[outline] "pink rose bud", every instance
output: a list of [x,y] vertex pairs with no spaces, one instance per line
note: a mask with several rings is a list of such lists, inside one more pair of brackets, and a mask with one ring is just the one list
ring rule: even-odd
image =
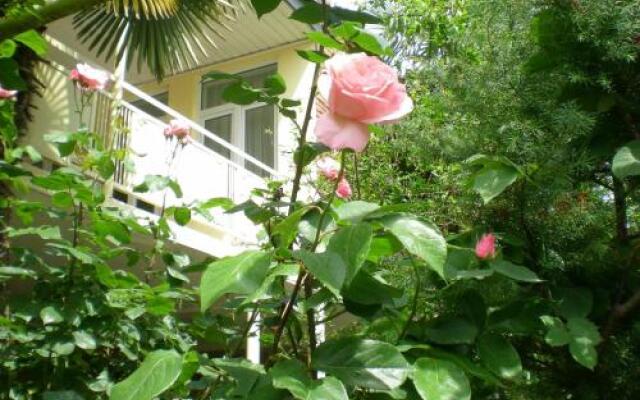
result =
[[165,137],[170,138],[175,137],[179,140],[181,140],[184,144],[188,143],[188,139],[190,131],[190,127],[187,121],[179,119],[175,119],[170,121],[169,125],[165,128],[164,133]]
[[335,193],[339,198],[346,199],[350,198],[352,195],[352,190],[350,185],[347,180],[343,177],[339,182]]
[[337,179],[339,175],[340,171],[340,164],[334,159],[330,157],[325,156],[317,160],[316,165],[320,174],[329,180],[333,181]]
[[78,84],[82,88],[89,91],[104,90],[109,82],[109,74],[103,71],[94,68],[86,64],[78,64],[75,69],[71,70],[70,79]]
[[0,99],[7,100],[14,99],[18,92],[15,90],[9,90],[5,89],[0,86]]
[[496,253],[495,244],[496,238],[493,234],[489,233],[490,234],[484,234],[481,238],[477,243],[475,249],[476,256],[481,259],[487,259],[495,257],[495,251]]
[[322,77],[321,86],[326,88],[329,107],[329,112],[320,117],[316,126],[316,135],[319,141],[334,150],[349,149],[359,152],[363,151],[369,140],[368,124],[381,123],[392,123],[402,118],[413,110],[413,102],[407,94],[405,85],[400,83],[396,70],[382,62],[379,58],[359,53],[357,54],[338,54],[327,61],[326,66],[328,74]]

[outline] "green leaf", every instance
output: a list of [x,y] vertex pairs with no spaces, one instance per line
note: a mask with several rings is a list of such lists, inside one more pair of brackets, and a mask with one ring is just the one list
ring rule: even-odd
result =
[[26,90],[27,87],[25,82],[20,75],[19,70],[19,66],[17,62],[13,59],[9,58],[0,58],[0,85],[6,89],[13,90]]
[[373,235],[373,231],[370,225],[365,223],[362,223],[342,228],[332,236],[327,247],[327,250],[337,254],[343,259],[347,269],[344,281],[344,285],[349,285],[362,266],[369,252]]
[[97,344],[96,340],[94,336],[85,331],[74,331],[73,334],[75,345],[79,348],[86,350],[92,350],[97,348]]
[[224,100],[230,103],[241,105],[248,105],[258,101],[260,96],[260,92],[250,86],[247,82],[243,81],[238,81],[231,84],[224,89],[222,96]]
[[559,318],[550,316],[549,315],[545,315],[540,317],[542,321],[548,329],[547,333],[545,336],[545,342],[551,346],[556,347],[563,346],[569,344],[572,338],[564,323]]
[[381,42],[381,39],[363,29],[358,28],[359,33],[352,39],[358,46],[367,52],[373,54],[380,56],[385,54],[389,52],[389,48]]
[[178,225],[183,226],[187,225],[191,220],[192,216],[191,215],[191,210],[187,207],[178,207],[173,211],[173,215],[175,220]]
[[558,311],[560,315],[567,319],[577,317],[586,317],[591,312],[593,305],[593,295],[590,289],[584,288],[560,288],[552,291],[552,295],[557,302]]
[[297,399],[307,399],[308,390],[311,380],[305,372],[306,368],[299,360],[287,360],[276,363],[269,371],[269,373],[272,377],[273,381],[273,385],[275,388],[288,390]]
[[17,44],[13,40],[9,39],[7,39],[1,42],[0,43],[0,58],[9,58],[13,56],[17,48]]
[[318,4],[314,2],[308,2],[301,7],[297,9],[291,14],[290,18],[303,23],[308,24],[317,24],[324,21],[324,11],[322,5]]
[[280,74],[276,73],[267,77],[264,81],[264,86],[265,90],[268,94],[273,96],[278,95],[284,94],[287,89],[286,83],[284,79]]
[[342,258],[337,254],[330,251],[322,253],[314,253],[304,250],[295,252],[295,256],[301,260],[306,268],[328,289],[338,297],[340,297],[340,292],[345,280],[347,272],[347,267]]
[[479,356],[484,365],[497,375],[505,379],[512,379],[518,377],[522,372],[522,364],[518,353],[511,343],[501,336],[496,334],[485,334],[479,338],[477,346]]
[[147,355],[144,361],[139,368],[123,381],[116,384],[111,391],[110,400],[151,400],[171,387],[180,375],[182,368],[182,357],[176,351],[170,350],[157,350]]
[[280,4],[282,0],[251,0],[251,3],[255,10],[259,18],[266,14],[267,14],[275,10]]
[[151,192],[155,192],[162,191],[168,188],[170,188],[173,192],[177,198],[182,198],[183,194],[179,184],[175,181],[167,177],[159,175],[146,175],[142,183],[134,187],[134,192],[142,193]]
[[497,260],[492,262],[491,263],[491,267],[494,271],[510,278],[517,281],[534,283],[543,282],[534,272],[527,268],[522,266],[516,265],[508,261],[504,260]]
[[349,400],[347,392],[342,382],[334,377],[328,377],[318,381],[313,382],[307,394],[306,400]]
[[317,31],[307,32],[307,38],[313,42],[325,47],[330,48],[341,50],[344,50],[344,45],[325,33]]
[[630,176],[635,176],[640,175],[640,140],[635,140],[628,143],[617,151],[612,162],[612,173],[619,179],[624,179]]
[[53,133],[44,135],[44,139],[49,143],[51,143],[56,146],[60,157],[64,157],[68,156],[74,152],[78,139],[78,133],[59,132]]
[[343,291],[343,295],[350,301],[365,305],[392,304],[394,299],[402,298],[403,291],[387,284],[374,277],[362,269],[355,277],[347,288]]
[[598,357],[596,347],[601,341],[601,337],[599,332],[597,326],[590,321],[584,318],[570,318],[567,322],[567,327],[572,338],[569,344],[569,349],[572,356],[576,361],[587,368],[592,369],[597,365]]
[[473,167],[479,165],[483,166],[472,174],[473,189],[480,194],[485,204],[489,203],[493,199],[499,195],[507,188],[517,180],[521,173],[517,166],[507,159],[498,157],[491,157],[483,155],[475,155],[464,162]]
[[423,400],[469,400],[471,396],[470,384],[466,375],[458,366],[448,361],[436,359],[424,358],[420,358],[415,362],[412,375],[415,387]]
[[19,229],[15,229],[11,228],[7,230],[7,236],[10,238],[27,235],[35,235],[39,237],[44,240],[58,240],[62,239],[62,238],[59,226],[42,226],[38,227],[32,227]]
[[297,54],[302,58],[308,61],[313,63],[320,64],[324,62],[329,59],[329,56],[319,51],[311,50],[296,50]]
[[57,192],[53,194],[52,199],[52,204],[57,207],[62,208],[70,208],[74,205],[74,201],[72,195],[67,192]]
[[410,366],[399,351],[393,346],[387,343],[373,340],[369,340],[353,337],[349,337],[327,341],[318,347],[312,357],[312,368],[323,371],[338,378],[347,385],[377,390],[391,390],[403,384],[409,374]]
[[36,277],[37,275],[35,271],[23,268],[8,266],[0,266],[0,277],[4,276],[5,277]]
[[453,317],[455,318],[442,318],[424,329],[424,334],[426,338],[435,343],[442,344],[470,344],[474,342],[478,332],[477,326],[471,322],[461,318]]
[[209,264],[202,277],[200,286],[201,310],[204,312],[223,295],[228,293],[243,294],[250,294],[259,289],[266,276],[271,260],[271,254],[260,251],[248,251],[239,255],[222,259]]
[[48,306],[41,309],[40,313],[40,317],[44,325],[56,324],[60,323],[64,321],[64,319],[62,315],[57,309],[52,306]]
[[29,30],[18,35],[13,38],[16,41],[21,43],[30,49],[40,57],[44,56],[47,52],[48,45],[46,41],[39,33],[34,30]]
[[391,232],[404,246],[407,251],[424,260],[433,271],[437,272],[444,280],[444,267],[447,256],[447,243],[437,227],[426,223],[420,220],[416,217],[408,214],[396,214],[381,218],[382,225]]
[[278,247],[288,248],[295,238],[298,233],[298,225],[303,216],[310,211],[310,207],[302,207],[295,211],[280,222],[273,228],[272,235],[279,237]]
[[349,221],[356,222],[361,220],[369,214],[381,208],[379,205],[372,203],[357,200],[341,204],[341,205],[335,208],[335,211],[340,221]]

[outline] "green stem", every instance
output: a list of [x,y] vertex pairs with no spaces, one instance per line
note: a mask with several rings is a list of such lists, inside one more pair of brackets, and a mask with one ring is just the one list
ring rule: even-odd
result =
[[81,11],[103,3],[105,0],[57,0],[46,2],[43,6],[14,15],[0,19],[0,40],[9,38],[32,29],[40,28],[52,22],[74,14]]
[[421,288],[421,284],[419,272],[416,264],[412,257],[410,258],[414,273],[415,281],[415,288],[414,295],[411,312],[398,338],[398,342],[402,340],[406,335],[411,324],[417,312],[418,301],[419,295]]

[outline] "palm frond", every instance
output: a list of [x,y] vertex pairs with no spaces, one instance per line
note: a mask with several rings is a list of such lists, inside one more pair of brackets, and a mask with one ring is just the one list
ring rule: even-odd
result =
[[198,66],[198,61],[207,56],[209,50],[216,47],[214,37],[222,38],[223,30],[230,30],[227,24],[245,9],[245,0],[112,0],[106,4],[83,11],[74,17],[74,26],[80,41],[105,60],[121,60],[126,54],[127,68],[131,68],[135,61],[138,72],[146,65],[159,81],[166,76]]

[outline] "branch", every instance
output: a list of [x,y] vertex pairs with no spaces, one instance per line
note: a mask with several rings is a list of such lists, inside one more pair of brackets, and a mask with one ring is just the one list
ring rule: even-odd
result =
[[604,330],[603,331],[603,337],[605,340],[612,335],[615,329],[619,323],[625,319],[631,314],[638,308],[640,307],[640,290],[638,290],[625,302],[614,306],[611,313]]
[[47,2],[42,6],[26,12],[0,19],[0,40],[12,37],[16,35],[32,29],[37,29],[49,23],[76,13],[99,4],[104,3],[104,0],[56,0]]

